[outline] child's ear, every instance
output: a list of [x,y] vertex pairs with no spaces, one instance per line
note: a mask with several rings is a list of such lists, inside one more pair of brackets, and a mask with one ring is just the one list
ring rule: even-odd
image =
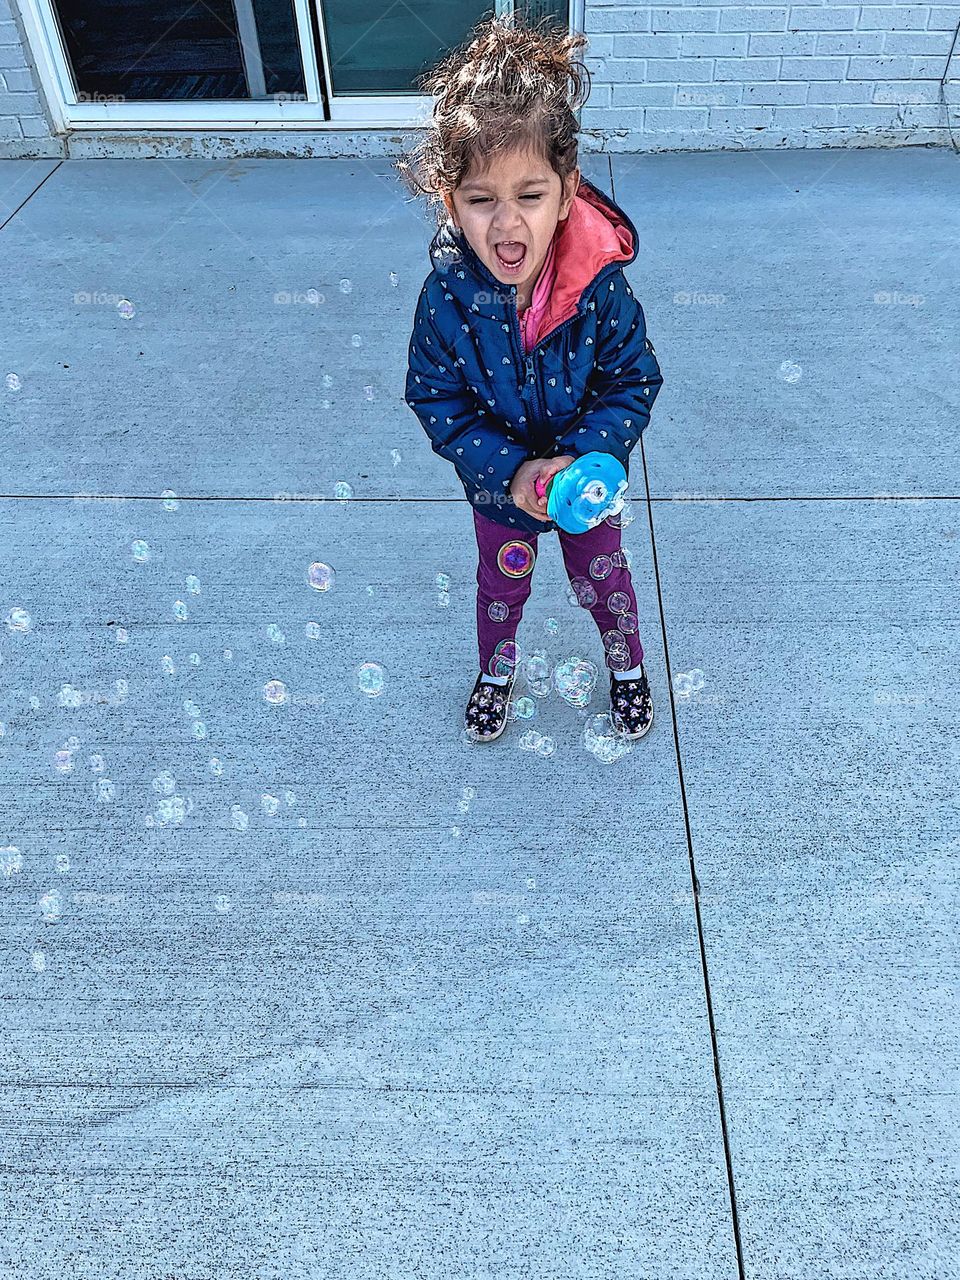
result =
[[442,193],[444,203],[451,218],[456,226],[457,220],[456,213],[451,193],[445,192]]
[[567,218],[578,188],[580,183],[581,172],[578,166],[568,177],[564,185],[564,197],[563,204],[565,207],[560,215],[560,220],[564,220]]

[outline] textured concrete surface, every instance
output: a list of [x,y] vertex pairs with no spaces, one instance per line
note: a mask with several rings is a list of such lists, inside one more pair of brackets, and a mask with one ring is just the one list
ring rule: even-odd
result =
[[[2,611],[27,610],[30,630],[0,627],[0,938],[3,948],[0,1276],[8,1277],[450,1277],[460,1279],[948,1277],[958,1272],[957,1190],[957,567],[956,156],[919,152],[612,158],[614,192],[644,236],[632,275],[666,378],[636,476],[629,546],[657,715],[651,734],[611,767],[583,749],[584,716],[552,695],[488,748],[459,741],[461,707],[474,678],[474,548],[468,507],[401,397],[405,352],[431,226],[380,162],[81,162],[1,165],[6,273],[3,384]],[[558,546],[546,537],[520,636],[524,650],[600,659],[590,620],[567,602]],[[363,661],[383,664],[383,693],[367,698],[354,681]],[[312,591],[304,573],[318,559],[337,571],[331,591]],[[517,746],[527,726],[554,740],[548,757]],[[608,161],[592,157],[584,170],[610,189]],[[270,680],[285,682],[286,703],[265,700]],[[450,576],[449,604],[438,603],[436,574]],[[683,675],[697,667],[704,685],[685,695]]]

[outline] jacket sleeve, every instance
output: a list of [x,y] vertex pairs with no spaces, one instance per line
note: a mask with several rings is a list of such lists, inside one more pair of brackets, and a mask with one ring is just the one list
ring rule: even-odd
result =
[[568,453],[578,457],[593,450],[612,454],[626,467],[630,451],[649,422],[651,409],[663,381],[654,349],[647,336],[644,313],[621,269],[613,274],[598,290],[596,301],[597,317],[595,366],[587,381],[588,403],[572,424],[558,438],[555,455]]
[[452,464],[462,479],[495,495],[509,490],[510,481],[519,466],[528,456],[527,447],[509,436],[504,425],[479,405],[458,365],[454,342],[442,334],[430,309],[426,284],[418,299],[408,354],[405,397],[430,440],[433,451]]

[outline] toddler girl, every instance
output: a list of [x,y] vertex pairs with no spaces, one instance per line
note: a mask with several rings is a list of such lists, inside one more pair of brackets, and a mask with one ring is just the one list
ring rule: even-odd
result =
[[653,711],[639,634],[636,601],[616,515],[584,533],[568,534],[550,520],[540,486],[583,454],[600,450],[627,464],[663,381],[653,347],[647,338],[644,314],[622,270],[639,252],[636,228],[621,208],[581,176],[577,163],[576,115],[590,73],[573,56],[587,38],[558,29],[536,30],[509,14],[479,23],[466,47],[452,53],[422,82],[436,100],[426,138],[397,168],[414,189],[435,198],[441,224],[430,245],[433,268],[418,295],[404,393],[438,455],[453,463],[471,505],[478,548],[477,624],[480,671],[466,709],[466,735],[476,742],[494,740],[505,727],[518,657],[515,635],[530,589],[540,533],[557,529],[567,573],[578,603],[590,610],[601,635],[610,681],[612,722],[623,735],[637,739],[649,730]]

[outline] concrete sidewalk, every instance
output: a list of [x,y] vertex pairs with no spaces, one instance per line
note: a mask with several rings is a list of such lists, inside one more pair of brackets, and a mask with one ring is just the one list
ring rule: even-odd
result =
[[[494,745],[469,747],[458,735],[475,664],[473,520],[451,468],[434,456],[402,394],[407,344],[432,226],[381,161],[18,161],[0,163],[4,324],[0,675],[3,1190],[6,1209],[0,1276],[28,1280],[335,1280],[944,1280],[960,1273],[958,1218],[958,616],[960,161],[947,150],[585,156],[584,171],[632,214],[643,242],[630,272],[666,380],[635,462],[630,549],[657,720],[650,734],[611,766],[584,749],[584,725],[607,705],[603,678],[583,715],[552,694]],[[568,602],[557,542],[545,537],[520,646],[602,662],[591,619]],[[365,661],[383,667],[382,693],[365,697],[355,675]],[[336,571],[329,591],[311,590],[306,570],[319,561]],[[529,728],[548,740],[535,752],[518,746]]]

